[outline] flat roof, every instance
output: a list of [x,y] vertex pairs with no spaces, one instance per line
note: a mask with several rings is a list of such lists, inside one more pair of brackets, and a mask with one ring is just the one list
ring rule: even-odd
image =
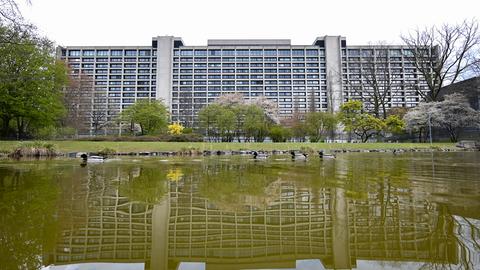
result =
[[283,45],[290,46],[291,44],[291,40],[289,39],[209,39],[207,42],[208,46],[273,46],[271,45],[276,46]]

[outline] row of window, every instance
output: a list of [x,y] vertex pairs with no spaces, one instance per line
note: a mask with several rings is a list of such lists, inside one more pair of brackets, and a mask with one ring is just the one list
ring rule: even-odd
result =
[[221,75],[179,75],[173,75],[173,79],[191,80],[192,79],[250,79],[278,79],[276,78],[285,79],[304,79],[306,78],[311,79],[315,79],[320,78],[325,79],[327,75],[323,74],[321,76],[318,74],[282,74],[276,75],[278,74],[273,74],[257,75],[259,74],[243,75],[238,74],[236,75],[228,75],[225,74]]
[[[109,69],[111,70],[103,69],[96,69],[94,73],[94,69],[82,69],[82,73],[87,74],[94,74],[92,73],[101,74],[109,74],[107,73],[114,74],[123,74],[121,73],[130,74],[136,74],[137,72],[141,74],[148,74],[146,73],[156,74],[156,69],[148,70],[150,69],[138,69],[140,70],[132,69],[124,69],[126,70],[118,69]],[[70,72],[73,74],[80,74],[80,70],[78,69],[74,69]]]
[[308,55],[311,56],[324,56],[326,52],[322,49],[281,49],[238,49],[207,49],[209,50],[203,49],[183,49],[179,50],[175,50],[174,53],[175,56],[278,56],[291,56],[289,55],[298,56]]
[[263,85],[261,84],[270,85],[289,85],[293,84],[302,85],[308,84],[317,85],[321,82],[317,80],[292,80],[294,81],[288,80],[264,80],[266,81],[260,80],[241,80],[237,81],[227,80],[222,81],[214,80],[209,81],[173,81],[173,85],[179,85],[177,84],[184,85]]
[[395,62],[409,62],[413,63],[415,59],[411,58],[406,58],[402,59],[401,57],[390,57],[387,62],[387,59],[378,59],[377,57],[376,61],[372,60],[372,58],[358,57],[347,57],[342,57],[342,61],[345,62],[360,62],[362,61],[366,63],[376,63]]
[[138,64],[143,64],[152,62],[156,62],[156,58],[109,58],[111,59],[105,58],[95,58],[97,59],[91,58],[69,58],[65,60],[69,62],[67,63],[79,63],[83,62],[88,63],[96,63],[94,62],[101,63],[106,63],[110,62],[114,63],[129,62],[127,63],[142,62]]
[[[117,98],[109,98],[108,101],[108,103],[135,103],[135,98],[121,98],[123,99]],[[96,103],[105,104],[107,103],[107,99],[98,99]],[[155,97],[154,93],[151,93],[150,97],[154,97]],[[150,96],[146,95],[144,96],[137,96],[140,97],[148,97]]]
[[146,87],[142,86],[143,87],[138,86],[140,87],[107,87],[109,88],[103,87],[96,87],[96,91],[106,91],[108,90],[109,92],[114,91],[149,91],[150,88],[152,92],[156,91],[156,87],[154,86],[150,87]]
[[157,83],[154,81],[122,81],[108,81],[110,82],[104,81],[95,81],[95,85],[154,85]]
[[401,79],[403,78],[408,79],[413,79],[417,78],[417,74],[404,74],[406,75],[400,74],[387,74],[383,73],[373,74],[365,73],[367,74],[355,74],[343,75],[343,78],[348,79],[346,78],[353,79],[360,79],[364,76],[367,80],[371,80],[373,79],[378,80],[382,80]]
[[260,63],[235,63],[237,64],[231,63],[179,63],[174,63],[173,66],[175,68],[191,68],[220,67],[278,67],[316,67],[326,67],[325,63],[277,63],[264,63],[266,64]]
[[[92,49],[85,49],[81,50],[68,50],[68,56],[124,56],[154,56],[158,55],[156,50],[144,49],[137,50],[131,49],[127,49],[123,50],[119,49],[114,49],[110,50],[100,49],[96,50]],[[63,50],[62,52],[62,56],[67,56],[67,50]]]
[[[204,92],[206,91],[198,92],[193,92],[193,94],[188,92],[174,92],[176,91],[172,92],[172,96],[175,97],[181,96],[182,97],[199,97],[214,96],[218,96],[222,93],[220,92]],[[277,92],[268,92],[277,89],[267,89],[266,87],[265,91],[266,95],[275,96],[279,93]],[[325,96],[328,94],[325,92],[318,92],[319,88],[312,90],[316,92],[313,92],[315,96]],[[224,89],[224,91],[229,91],[233,89],[231,89]],[[302,94],[293,94],[296,95],[306,95],[306,93]],[[237,91],[238,90],[242,87],[237,87]],[[258,91],[263,89],[258,89],[254,91]],[[240,93],[244,94],[247,92],[241,92]],[[310,91],[309,89],[309,95],[311,96]],[[246,90],[248,93],[248,88]],[[303,91],[305,90],[304,88]]]
[[[122,79],[122,75],[109,75],[111,76],[103,75],[96,75],[95,78],[97,80],[117,79]],[[150,75],[123,75],[123,79],[150,79]],[[156,75],[152,75],[151,78],[152,79],[156,79]]]
[[[149,63],[124,63],[126,64],[117,63],[107,64],[103,63],[101,64],[97,64],[97,66],[105,68],[111,67],[109,68],[123,68],[121,67],[128,68],[137,68],[135,67],[143,68],[147,68],[151,67],[155,68],[157,66],[156,63],[151,64]],[[80,63],[74,63],[76,62],[70,63],[69,61],[69,66],[72,67],[79,67],[80,65]],[[85,65],[94,65],[92,64],[82,64]]]
[[[208,92],[209,91],[235,91],[235,89],[238,91],[248,91],[249,89],[254,91],[273,90],[289,91],[296,90],[309,90],[307,91],[316,90],[320,90],[318,89],[326,90],[326,86],[311,86],[254,86],[208,86]],[[177,86],[173,86],[173,93],[181,91],[182,92],[191,92],[192,90],[197,91],[207,91],[207,86],[181,86],[180,88]]]
[[[419,81],[417,80],[392,80],[391,79],[390,84],[401,84],[410,85],[414,84],[415,85],[419,83]],[[343,83],[346,84],[354,84],[352,85],[358,84],[358,85],[362,84],[361,80],[343,80]],[[381,85],[383,83],[381,82],[377,83]]]
[[[293,61],[294,62],[317,62],[322,61],[320,62],[325,62],[325,57],[267,57],[263,58],[261,57],[239,57],[235,58],[208,58],[208,62],[289,62]],[[182,57],[184,58],[175,57],[172,62],[207,62],[207,58],[199,57],[194,58],[190,57]]]
[[[122,67],[122,64],[113,64],[99,63],[95,64],[91,63],[81,63],[83,64],[77,63],[69,63],[69,67],[72,68],[80,68],[78,67],[87,68],[123,68],[121,67],[128,68],[135,68],[138,66],[135,64],[124,64]],[[149,67],[149,65],[140,65],[139,63],[138,67]],[[152,65],[152,67],[156,67],[156,65]]]
[[[180,69],[180,73],[305,73],[305,72],[310,73],[319,73],[321,69],[208,69],[208,72],[207,71],[207,69]],[[179,73],[179,69],[173,69],[173,74]],[[322,69],[322,72],[325,72],[325,69]]]
[[342,56],[344,56],[348,54],[348,56],[359,56],[366,57],[379,56],[383,57],[392,56],[402,56],[413,57],[415,52],[411,49],[392,49],[372,48],[368,48],[366,49],[350,49],[342,50]]
[[138,92],[136,93],[110,93],[109,92],[108,97],[143,97],[150,97],[148,96],[154,97],[155,95],[155,93],[150,93]]
[[[82,62],[82,67],[85,67],[92,68],[95,66],[98,68],[107,68],[110,66],[115,66],[121,68],[122,66],[122,64],[116,63],[118,64],[99,63],[96,64],[92,63],[88,63]],[[68,65],[72,67],[76,67],[80,66],[80,62],[69,62]],[[150,67],[150,63],[139,63],[138,66],[149,67]],[[129,64],[124,64],[124,66],[135,67],[138,65],[135,63],[127,63]],[[156,67],[157,66],[156,64],[152,64],[152,67]]]

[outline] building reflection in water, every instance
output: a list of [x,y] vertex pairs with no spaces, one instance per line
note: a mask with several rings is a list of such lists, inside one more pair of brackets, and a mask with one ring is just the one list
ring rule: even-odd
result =
[[[295,268],[298,260],[319,259],[325,268],[347,269],[356,267],[358,260],[414,262],[425,264],[459,264],[458,244],[453,237],[455,222],[444,206],[420,198],[407,186],[382,186],[377,190],[357,196],[343,184],[325,184],[313,185],[292,179],[295,174],[281,173],[265,180],[263,196],[244,194],[235,198],[234,205],[206,197],[205,184],[209,180],[182,166],[163,170],[162,182],[158,184],[166,189],[155,202],[148,202],[122,193],[122,184],[134,181],[148,172],[141,166],[125,169],[100,165],[85,168],[88,172],[71,181],[71,187],[66,188],[59,215],[63,226],[55,251],[44,255],[44,263],[57,265],[92,262],[112,262],[145,263],[145,269],[177,269],[181,262],[203,262],[207,269],[238,269]],[[216,166],[213,171],[230,171],[228,167]],[[152,173],[153,180],[160,177],[158,173]],[[198,171],[213,169],[202,167]],[[340,168],[333,168],[333,173]]]

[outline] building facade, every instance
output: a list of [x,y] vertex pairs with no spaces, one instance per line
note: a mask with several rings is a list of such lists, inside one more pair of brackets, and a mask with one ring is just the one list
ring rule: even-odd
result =
[[[58,48],[58,58],[66,61],[73,75],[87,74],[93,77],[92,114],[92,122],[102,121],[103,127],[119,128],[105,123],[112,123],[121,110],[133,104],[140,99],[160,99],[169,107],[172,121],[177,121],[187,126],[195,126],[197,113],[201,108],[215,101],[219,96],[236,93],[247,99],[265,97],[278,106],[278,118],[290,118],[293,114],[311,111],[337,111],[342,103],[351,99],[361,99],[367,108],[378,107],[379,97],[384,107],[414,107],[421,101],[417,91],[428,91],[426,84],[417,70],[410,50],[403,46],[383,45],[347,46],[346,38],[339,36],[327,36],[316,38],[312,45],[292,45],[289,39],[267,40],[209,40],[206,46],[186,46],[181,38],[170,36],[153,37],[151,46],[102,47],[71,46]],[[98,127],[98,122],[90,124]]]

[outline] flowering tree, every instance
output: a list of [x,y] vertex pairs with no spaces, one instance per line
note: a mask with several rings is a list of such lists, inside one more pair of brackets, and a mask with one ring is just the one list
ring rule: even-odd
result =
[[468,127],[476,127],[480,126],[480,113],[471,108],[466,97],[458,93],[445,96],[445,101],[437,102],[436,106],[438,113],[432,117],[433,125],[443,128],[449,133],[450,139],[453,143],[457,141],[463,128]]
[[406,124],[406,130],[413,133],[418,133],[418,138],[421,143],[426,138],[428,125],[428,117],[432,115],[437,115],[438,113],[437,108],[430,103],[421,103],[416,107],[411,109],[407,112],[403,118]]
[[435,102],[423,103],[407,112],[404,119],[407,124],[407,129],[415,132],[419,132],[419,138],[421,138],[422,133],[426,135],[426,129],[428,125],[428,119],[430,115],[432,127],[433,126],[445,129],[448,133],[452,142],[456,142],[463,128],[480,126],[480,113],[471,108],[466,98],[460,94],[445,95],[445,100],[440,102]]
[[263,96],[256,98],[248,99],[244,99],[242,95],[237,93],[238,94],[229,94],[220,96],[215,102],[217,104],[222,106],[233,107],[241,107],[251,105],[255,105],[263,109],[266,116],[273,122],[279,124],[278,115],[278,109],[276,104],[272,101]]

